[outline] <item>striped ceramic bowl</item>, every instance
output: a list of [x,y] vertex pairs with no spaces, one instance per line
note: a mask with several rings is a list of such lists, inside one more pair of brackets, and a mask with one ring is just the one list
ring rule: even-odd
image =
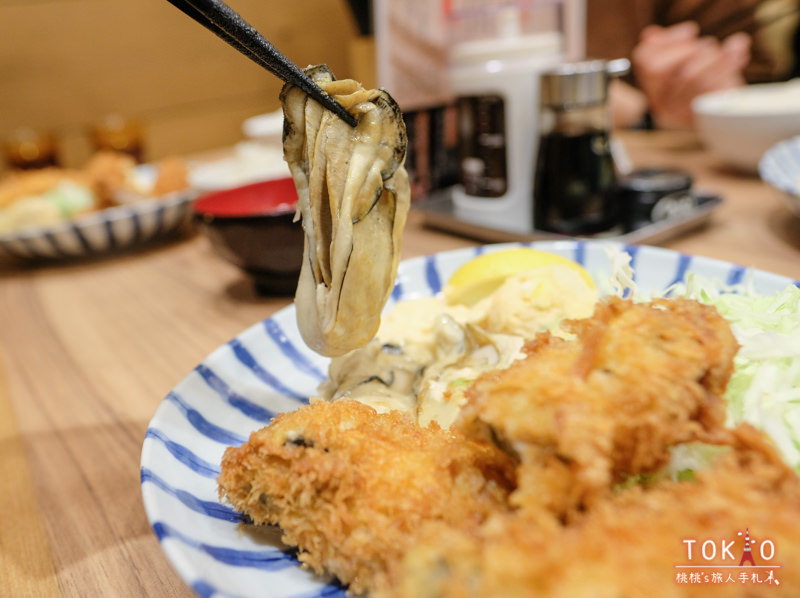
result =
[[194,191],[181,191],[157,198],[141,200],[87,214],[70,222],[42,228],[36,228],[0,236],[0,250],[10,256],[24,260],[65,259],[101,254],[142,244],[175,233],[191,222],[193,201],[196,195]]
[[781,191],[789,206],[796,214],[800,215],[800,136],[796,136],[778,143],[765,152],[759,163],[759,174],[762,179],[775,188]]

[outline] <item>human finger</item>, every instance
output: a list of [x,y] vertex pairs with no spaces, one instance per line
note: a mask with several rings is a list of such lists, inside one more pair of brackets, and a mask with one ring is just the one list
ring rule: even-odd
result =
[[637,82],[640,87],[651,100],[656,99],[665,94],[672,81],[688,61],[693,60],[697,52],[696,43],[691,43],[675,44],[658,53],[636,52],[632,57],[632,66]]
[[632,52],[632,62],[635,67],[655,72],[664,72],[672,69],[684,61],[691,58],[697,51],[697,40],[684,40],[665,45],[644,43],[639,44]]
[[730,36],[723,41],[721,45],[721,49],[731,64],[743,69],[749,63],[751,56],[750,52],[752,44],[752,39],[746,32],[739,32]]
[[721,66],[726,57],[722,51],[720,44],[715,38],[705,37],[699,40],[695,46],[695,52],[689,59],[685,60],[675,72],[675,77],[677,80],[688,81],[694,80],[705,74],[709,67],[713,65]]
[[708,44],[696,57],[677,72],[672,82],[671,89],[672,93],[688,102],[698,95],[711,91],[728,88],[740,85],[743,81],[740,68],[736,65],[731,63],[730,59],[718,45]]
[[692,39],[696,38],[699,34],[699,25],[693,21],[687,21],[666,27],[655,25],[650,25],[644,28],[640,35],[640,40],[645,41],[664,43],[681,40]]
[[722,53],[717,42],[710,39],[699,39],[690,44],[691,52],[684,53],[680,62],[676,62],[668,73],[661,77],[658,84],[643,86],[651,108],[651,112],[660,126],[669,128],[690,126],[692,119],[690,104],[692,100],[705,85],[706,69],[710,68],[719,58]]

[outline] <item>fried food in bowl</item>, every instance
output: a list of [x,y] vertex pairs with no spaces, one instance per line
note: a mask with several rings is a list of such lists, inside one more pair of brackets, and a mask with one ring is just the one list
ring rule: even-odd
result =
[[39,228],[49,227],[71,221],[83,215],[130,202],[164,197],[171,193],[187,190],[187,165],[182,158],[172,157],[155,164],[150,177],[142,176],[141,170],[132,157],[119,152],[103,151],[94,154],[82,169],[49,168],[29,171],[13,172],[0,181],[0,235],[7,235]]

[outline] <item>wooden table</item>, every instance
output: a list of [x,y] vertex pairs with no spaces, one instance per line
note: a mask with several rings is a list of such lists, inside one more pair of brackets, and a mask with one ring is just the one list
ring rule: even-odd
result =
[[[168,563],[147,521],[141,500],[139,481],[140,452],[148,422],[162,398],[216,347],[290,302],[288,298],[266,299],[257,297],[240,271],[215,256],[204,238],[196,237],[94,261],[21,267],[10,262],[0,262],[0,507],[0,596],[192,596]],[[777,193],[757,179],[731,172],[700,148],[692,135],[673,133],[627,133],[622,136],[636,166],[679,166],[693,173],[698,186],[720,193],[725,199],[707,228],[664,243],[665,247],[740,263],[800,279],[800,220],[789,211]],[[473,245],[474,241],[424,229],[418,213],[411,213],[404,243],[406,257]]]

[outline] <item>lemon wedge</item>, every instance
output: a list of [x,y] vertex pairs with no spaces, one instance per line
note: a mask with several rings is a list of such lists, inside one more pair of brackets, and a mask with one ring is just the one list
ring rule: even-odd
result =
[[519,247],[483,254],[465,263],[456,270],[444,288],[445,299],[450,304],[459,304],[471,306],[496,291],[509,277],[541,267],[560,266],[574,270],[580,275],[590,288],[594,289],[595,285],[591,276],[583,267],[567,258],[551,253],[529,248]]

